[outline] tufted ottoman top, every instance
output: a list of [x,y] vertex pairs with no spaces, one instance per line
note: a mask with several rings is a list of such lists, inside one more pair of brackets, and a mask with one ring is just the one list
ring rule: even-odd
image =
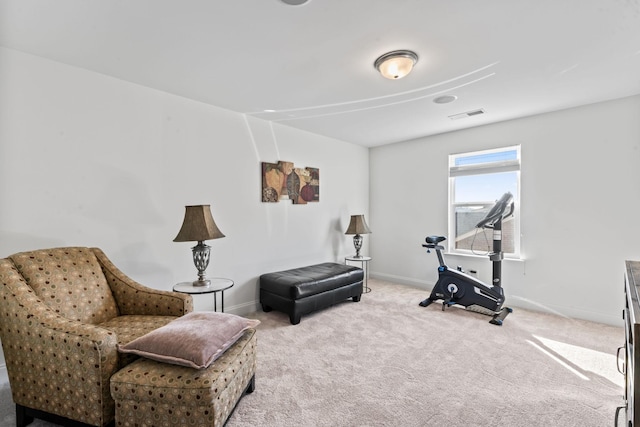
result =
[[343,264],[327,262],[320,264],[283,271],[264,274],[260,276],[260,288],[281,296],[295,300],[339,288],[343,286],[355,283],[363,280],[364,272],[361,268]]

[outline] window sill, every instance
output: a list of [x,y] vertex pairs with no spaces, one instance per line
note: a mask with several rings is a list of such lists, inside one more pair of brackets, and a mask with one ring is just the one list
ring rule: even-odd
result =
[[[461,257],[465,258],[486,259],[490,258],[488,254],[473,254],[469,253],[449,252],[444,252],[445,257]],[[502,261],[513,262],[523,262],[526,260],[522,257],[508,256],[510,257],[505,256]]]

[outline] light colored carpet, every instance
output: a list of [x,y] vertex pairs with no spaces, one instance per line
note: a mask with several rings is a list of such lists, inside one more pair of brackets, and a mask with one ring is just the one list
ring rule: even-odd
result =
[[[417,304],[428,295],[422,290],[370,279],[371,293],[364,295],[359,303],[348,301],[314,314],[303,316],[300,325],[291,325],[286,314],[257,312],[249,316],[263,321],[258,330],[258,363],[255,392],[244,397],[227,423],[227,427],[266,426],[448,426],[523,426],[599,427],[612,424],[616,406],[622,405],[623,377],[616,370],[615,349],[624,343],[623,328],[515,309],[502,327],[489,324],[486,316],[454,308],[442,312],[438,303],[424,309]],[[0,420],[2,426],[16,425],[7,388],[0,391]],[[37,420],[34,426],[51,426]]]

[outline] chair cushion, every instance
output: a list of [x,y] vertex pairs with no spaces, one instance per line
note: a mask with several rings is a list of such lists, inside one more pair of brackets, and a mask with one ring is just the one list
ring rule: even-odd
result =
[[140,337],[169,323],[177,318],[176,316],[137,315],[127,315],[116,317],[98,325],[116,334],[118,344],[126,344]]
[[9,257],[38,297],[59,314],[69,319],[85,323],[98,324],[118,316],[118,311],[115,300],[96,257],[89,248],[76,247],[48,249],[18,253]]
[[[112,332],[117,337],[117,344],[126,344],[150,332],[167,324],[177,318],[174,316],[139,315],[126,315],[116,317],[98,325],[99,326]],[[118,353],[118,365],[120,368],[125,366],[136,360],[139,356],[132,354]]]
[[131,353],[157,361],[199,369],[206,368],[220,356],[242,336],[245,330],[256,327],[260,321],[229,314],[216,312],[192,312],[176,319],[164,326],[154,330],[124,345],[118,345],[118,351],[125,353]]

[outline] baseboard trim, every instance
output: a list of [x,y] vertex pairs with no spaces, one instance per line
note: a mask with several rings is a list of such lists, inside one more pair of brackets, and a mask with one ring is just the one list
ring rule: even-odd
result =
[[430,291],[433,287],[434,283],[429,282],[408,277],[388,274],[376,272],[371,272],[369,277],[375,279],[411,286],[416,287]]
[[[623,318],[602,313],[582,310],[572,307],[553,304],[539,304],[514,295],[507,295],[506,306],[527,309],[533,311],[550,313],[570,318],[579,319],[615,326],[623,326]],[[431,290],[435,284],[427,281],[401,276],[375,272],[370,272],[370,278],[411,286],[423,289],[427,292],[431,292]]]
[[515,296],[507,296],[506,305],[516,308],[521,308],[533,311],[552,314],[568,318],[585,320],[608,325],[621,327],[624,326],[622,316],[618,317],[604,313],[576,309],[575,307],[552,304],[542,304],[526,299],[513,295]]
[[225,312],[228,313],[235,314],[241,316],[257,311],[259,306],[259,301],[254,300],[249,302],[244,303],[235,305],[229,307],[225,307]]

